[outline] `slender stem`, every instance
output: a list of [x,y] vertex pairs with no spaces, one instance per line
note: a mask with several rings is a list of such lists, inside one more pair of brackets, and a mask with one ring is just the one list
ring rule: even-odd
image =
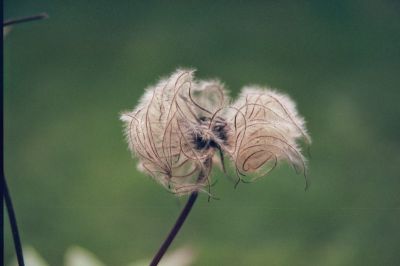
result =
[[3,27],[5,26],[9,26],[9,25],[21,23],[31,21],[44,19],[48,18],[48,15],[45,13],[40,13],[42,14],[38,14],[30,16],[19,18],[7,20],[3,22]]
[[25,266],[24,262],[22,248],[19,233],[15,214],[10,195],[8,187],[6,181],[5,177],[3,174],[4,194],[5,203],[6,205],[8,214],[14,243],[18,264],[20,266]]
[[185,221],[193,206],[198,196],[198,192],[196,191],[191,193],[189,198],[185,206],[181,212],[175,224],[169,233],[167,237],[154,257],[151,263],[150,262],[150,266],[154,266],[158,265],[159,262],[167,250],[179,231]]

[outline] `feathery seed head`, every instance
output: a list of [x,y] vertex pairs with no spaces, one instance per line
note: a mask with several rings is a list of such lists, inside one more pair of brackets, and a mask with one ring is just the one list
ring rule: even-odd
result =
[[217,150],[223,165],[223,154],[228,155],[235,167],[237,176],[241,181],[244,176],[255,174],[265,175],[281,161],[288,161],[296,170],[306,172],[305,160],[298,145],[299,138],[308,143],[312,142],[305,128],[304,119],[298,115],[294,102],[287,96],[272,90],[255,86],[245,87],[235,102],[231,104],[223,84],[218,81],[194,81],[194,70],[179,69],[168,78],[162,79],[158,84],[148,87],[136,108],[121,115],[121,119],[125,125],[125,133],[130,150],[139,160],[139,169],[147,173],[172,192],[181,195],[200,190],[209,193],[206,189],[210,187],[210,175]]

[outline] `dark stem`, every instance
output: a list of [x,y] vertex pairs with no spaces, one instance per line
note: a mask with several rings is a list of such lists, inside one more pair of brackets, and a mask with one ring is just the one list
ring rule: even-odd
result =
[[30,16],[14,19],[7,20],[3,22],[3,27],[15,24],[37,20],[45,19],[49,17],[48,16],[46,13],[40,13],[42,14],[38,14]]
[[154,266],[158,265],[159,262],[167,250],[179,231],[185,221],[193,206],[198,196],[198,192],[196,191],[191,193],[189,198],[185,206],[179,216],[175,224],[169,233],[167,237],[154,257],[151,263],[150,262],[150,266]]
[[24,262],[22,248],[16,219],[15,214],[10,195],[6,181],[6,180],[3,174],[4,193],[4,197],[7,210],[9,218],[14,244],[17,257],[18,265],[21,266],[25,266]]
[[226,174],[226,170],[224,160],[224,155],[221,147],[220,146],[216,147],[218,148],[220,156],[220,158],[222,166],[223,173]]

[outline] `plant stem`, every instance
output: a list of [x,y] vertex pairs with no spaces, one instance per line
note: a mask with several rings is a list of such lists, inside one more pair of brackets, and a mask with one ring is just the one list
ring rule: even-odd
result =
[[20,18],[7,20],[3,22],[3,27],[6,26],[7,26],[20,23],[31,21],[44,19],[48,18],[48,15],[46,13],[42,13],[40,14],[34,15]]
[[25,264],[24,263],[23,254],[19,233],[16,218],[9,191],[6,181],[5,177],[3,174],[4,194],[5,203],[6,205],[8,214],[12,233],[15,248],[18,264],[20,266],[24,266]]
[[196,191],[191,193],[189,198],[185,206],[181,212],[175,224],[169,233],[167,237],[161,246],[150,264],[150,266],[154,266],[158,265],[159,262],[168,249],[170,245],[176,236],[185,221],[193,206],[198,196],[198,192]]

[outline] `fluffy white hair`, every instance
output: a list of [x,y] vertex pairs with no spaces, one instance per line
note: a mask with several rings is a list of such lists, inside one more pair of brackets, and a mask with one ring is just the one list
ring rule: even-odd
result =
[[172,192],[179,195],[186,194],[199,190],[209,193],[205,188],[210,186],[210,175],[216,151],[220,151],[221,161],[225,152],[235,165],[239,181],[249,174],[256,173],[264,176],[281,161],[285,160],[293,165],[296,170],[305,172],[306,165],[298,143],[298,139],[303,139],[308,143],[312,142],[306,131],[304,120],[297,112],[294,102],[287,96],[272,90],[255,86],[244,87],[236,102],[231,104],[227,93],[222,83],[217,80],[203,81],[194,81],[194,69],[178,69],[168,78],[161,79],[156,85],[148,87],[136,107],[131,111],[122,113],[121,118],[125,125],[125,134],[131,151],[139,160],[139,169],[147,173]]

